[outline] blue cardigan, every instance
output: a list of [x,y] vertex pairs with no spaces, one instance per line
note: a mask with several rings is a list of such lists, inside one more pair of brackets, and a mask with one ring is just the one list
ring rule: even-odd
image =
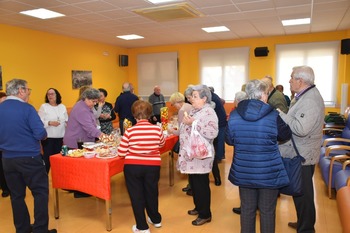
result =
[[240,102],[237,108],[230,115],[226,132],[226,143],[234,146],[234,156],[229,175],[229,180],[235,185],[246,188],[263,188],[276,189],[288,185],[289,179],[285,170],[278,147],[278,140],[288,140],[291,136],[291,131],[288,125],[279,117],[278,112],[269,105],[259,100],[245,100]]

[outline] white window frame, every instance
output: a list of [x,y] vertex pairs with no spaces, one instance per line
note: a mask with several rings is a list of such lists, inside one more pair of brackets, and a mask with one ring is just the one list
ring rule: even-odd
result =
[[338,61],[340,42],[338,41],[329,41],[325,42],[302,43],[294,44],[276,45],[276,85],[280,84],[284,86],[284,94],[291,96],[289,81],[293,66],[307,65],[313,68],[315,75],[315,83],[321,94],[327,107],[334,107],[337,102],[337,95],[336,95],[338,79]]
[[137,55],[138,92],[139,96],[145,100],[148,100],[148,98],[153,92],[155,85],[159,85],[162,93],[167,100],[171,94],[178,91],[178,52],[165,52],[161,53],[141,54]]
[[241,47],[237,48],[227,48],[217,49],[199,50],[199,59],[200,79],[201,83],[214,88],[216,94],[217,94],[228,102],[234,101],[234,97],[236,92],[241,91],[242,85],[248,82],[249,78],[249,47]]

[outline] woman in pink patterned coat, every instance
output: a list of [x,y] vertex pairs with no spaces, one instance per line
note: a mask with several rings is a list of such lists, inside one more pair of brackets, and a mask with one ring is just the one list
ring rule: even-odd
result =
[[[199,215],[192,223],[192,225],[199,226],[211,221],[210,198],[209,175],[212,169],[214,157],[214,153],[213,140],[217,137],[218,131],[218,119],[214,109],[210,106],[211,98],[211,93],[208,87],[204,85],[198,85],[193,87],[192,98],[192,104],[193,108],[189,113],[184,116],[180,129],[180,149],[177,167],[180,172],[185,174],[189,174],[189,181],[192,189],[195,208],[188,211],[188,215]],[[197,120],[197,130],[211,145],[210,150],[212,150],[213,157],[202,159],[190,158],[186,150],[188,148],[192,129],[192,123]]]

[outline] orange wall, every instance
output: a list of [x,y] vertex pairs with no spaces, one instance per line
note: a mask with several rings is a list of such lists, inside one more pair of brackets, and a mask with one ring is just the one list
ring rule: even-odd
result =
[[[344,31],[271,37],[198,43],[128,49],[105,44],[48,33],[0,24],[1,35],[0,40],[0,62],[3,72],[3,86],[9,80],[16,77],[26,79],[33,90],[30,101],[37,109],[43,103],[46,90],[50,87],[55,87],[60,91],[63,97],[63,103],[68,107],[72,107],[77,99],[78,91],[72,89],[71,80],[71,70],[91,70],[93,78],[93,88],[105,87],[109,93],[107,101],[114,103],[115,99],[120,94],[122,82],[129,81],[133,83],[137,94],[137,76],[136,59],[138,54],[177,51],[179,58],[179,91],[183,92],[189,83],[194,84],[199,83],[199,67],[198,54],[201,49],[208,49],[249,46],[250,49],[249,78],[259,78],[267,74],[275,78],[275,46],[278,44],[299,43],[341,40],[350,37],[350,30]],[[348,55],[339,55],[339,74],[338,91],[343,83],[350,83],[350,59]],[[254,47],[268,46],[270,52],[267,57],[254,57]],[[129,54],[129,67],[123,67],[118,66],[118,54]],[[338,106],[331,111],[340,111]],[[340,90],[337,95],[340,104]],[[108,52],[108,57],[102,54]],[[287,76],[291,71],[286,71]]]
[[[117,58],[119,54],[127,54],[127,49],[104,44],[47,33],[15,27],[0,24],[1,37],[0,38],[0,64],[2,67],[4,92],[6,82],[14,78],[20,78],[28,81],[28,86],[33,89],[30,98],[30,103],[38,109],[44,101],[44,97],[47,89],[51,87],[58,89],[62,96],[64,104],[68,107],[73,106],[78,97],[78,90],[73,90],[72,85],[71,70],[88,70],[92,72],[93,87],[97,88],[104,87],[108,92],[107,101],[114,103],[121,90],[122,83],[128,79],[128,68],[123,68],[119,67]],[[108,52],[108,56],[103,55],[104,52]]]

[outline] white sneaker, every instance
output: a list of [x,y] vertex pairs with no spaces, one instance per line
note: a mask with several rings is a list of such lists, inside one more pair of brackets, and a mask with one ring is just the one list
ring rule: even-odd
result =
[[151,217],[148,217],[147,222],[150,224],[154,225],[154,227],[159,228],[162,226],[161,223],[153,223],[151,219],[149,218]]
[[149,229],[143,230],[141,230],[137,229],[136,225],[133,225],[132,228],[133,233],[150,233],[150,230]]

